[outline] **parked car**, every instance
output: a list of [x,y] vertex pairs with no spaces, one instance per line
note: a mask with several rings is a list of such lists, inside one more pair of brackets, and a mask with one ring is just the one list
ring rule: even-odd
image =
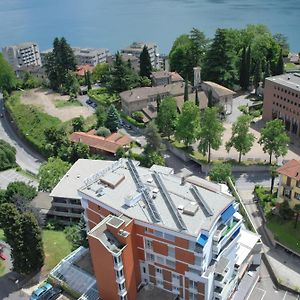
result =
[[47,283],[44,284],[44,285],[36,289],[32,294],[30,298],[30,300],[37,300],[42,299],[41,297],[48,291],[54,288],[53,287],[51,284]]
[[86,102],[86,104],[91,105],[93,103],[89,98]]
[[42,300],[53,300],[57,299],[62,292],[62,289],[55,287],[51,289],[44,293],[39,299]]
[[97,103],[93,102],[92,101],[91,105],[94,109],[95,108],[97,107]]

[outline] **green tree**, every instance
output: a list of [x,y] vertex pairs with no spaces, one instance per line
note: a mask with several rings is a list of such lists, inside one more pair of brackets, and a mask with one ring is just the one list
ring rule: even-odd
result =
[[69,162],[73,164],[79,159],[86,159],[89,157],[90,149],[89,151],[89,146],[84,144],[80,142],[74,142],[70,144],[70,145],[67,149],[67,157]]
[[198,95],[198,91],[196,88],[195,95],[195,105],[200,108],[199,96]]
[[256,90],[256,94],[257,92],[257,90],[262,79],[262,73],[261,62],[262,61],[258,60],[255,67],[254,74],[254,86]]
[[37,196],[37,193],[36,188],[23,182],[20,181],[10,182],[6,189],[5,196],[6,202],[13,202],[13,198],[17,195],[20,196],[28,202],[30,201]]
[[113,104],[111,105],[110,105],[107,111],[107,117],[105,121],[105,127],[109,129],[112,132],[116,132],[120,122],[120,117],[118,112]]
[[57,91],[65,89],[64,85],[67,83],[68,73],[70,71],[76,71],[76,63],[74,54],[72,49],[63,36],[61,39],[55,37],[53,44],[53,51],[46,55],[45,64],[45,68],[48,79],[49,79],[51,88]]
[[249,75],[248,76],[247,59],[247,53],[246,48],[244,45],[241,57],[240,68],[240,76],[239,80],[240,82],[240,86],[241,86],[243,90],[247,90],[248,86],[247,84],[248,82],[247,78]]
[[232,125],[232,135],[230,139],[226,144],[226,149],[228,153],[233,146],[239,153],[239,164],[241,161],[241,157],[250,151],[254,142],[255,138],[253,134],[249,132],[250,124],[250,123],[252,119],[250,116],[246,115],[241,115],[243,116],[238,117],[237,121]]
[[102,106],[98,106],[95,113],[96,113],[97,121],[97,128],[102,127],[103,127],[105,123],[107,118],[107,114],[105,108]]
[[223,29],[217,29],[215,36],[211,45],[206,55],[203,66],[203,75],[206,79],[228,87],[232,87],[236,81],[237,77],[237,55],[234,50],[235,46],[232,40],[229,35],[230,31]]
[[188,101],[189,99],[189,89],[187,76],[185,80],[184,95],[184,102]]
[[111,132],[108,128],[104,127],[99,127],[96,132],[96,133],[98,136],[107,137],[111,135]]
[[160,94],[158,94],[156,99],[157,111],[158,112],[159,112],[161,103],[161,98]]
[[149,78],[144,76],[142,78],[140,75],[139,82],[140,86],[143,87],[151,87],[152,83],[150,78],[149,80]]
[[283,156],[287,154],[288,148],[289,138],[285,131],[284,125],[282,120],[278,119],[276,119],[266,123],[265,127],[261,129],[261,136],[258,142],[259,144],[263,145],[263,150],[264,152],[269,154],[269,162],[271,165],[272,159],[272,155],[274,154],[277,159],[279,156]]
[[283,53],[282,53],[284,57],[287,57],[289,53],[289,45],[288,40],[286,36],[280,33],[277,33],[273,35],[273,37],[276,42],[282,49]]
[[64,232],[66,236],[66,239],[71,243],[72,247],[72,251],[73,251],[78,248],[78,247],[83,246],[88,249],[88,243],[85,220],[83,215],[82,213],[80,220],[78,224],[69,226],[64,229]]
[[178,117],[176,100],[174,98],[170,97],[165,97],[160,106],[160,108],[158,112],[156,122],[159,129],[162,134],[166,136],[170,139],[170,137],[175,131]]
[[41,231],[35,218],[32,213],[27,212],[21,213],[17,210],[16,206],[12,204],[7,203],[0,206],[0,227],[3,228],[6,239],[11,248],[11,254],[14,271],[23,274],[30,274],[39,271],[44,263],[44,254],[42,240]]
[[276,71],[275,75],[280,75],[284,73],[284,65],[283,56],[282,49],[281,47],[280,52],[278,56],[276,67]]
[[164,148],[163,146],[161,137],[158,131],[158,128],[154,122],[155,121],[150,121],[144,131],[144,135],[146,139],[147,143],[146,150],[150,151],[159,152],[163,150]]
[[53,125],[52,127],[45,129],[44,133],[45,137],[46,145],[45,147],[47,152],[49,156],[58,156],[58,154],[62,146],[67,145],[68,143],[67,137],[65,132],[63,128],[57,128]]
[[146,153],[142,156],[141,165],[145,167],[149,168],[153,165],[160,165],[164,166],[165,165],[165,161],[163,156],[158,152],[152,150],[146,149],[145,152]]
[[96,65],[92,72],[92,77],[94,81],[99,81],[105,83],[107,82],[110,74],[110,69],[108,64],[106,63],[101,63]]
[[208,164],[211,160],[211,149],[218,150],[222,143],[222,136],[224,131],[224,127],[218,117],[218,112],[217,108],[206,108],[201,117],[199,140],[199,144],[198,148],[200,152],[204,155],[208,154]]
[[8,169],[12,167],[16,166],[16,149],[8,143],[3,140],[0,139],[0,171]]
[[39,179],[39,190],[46,191],[50,191],[56,186],[59,181],[65,174],[70,168],[72,166],[68,162],[62,161],[60,158],[50,157],[47,162],[43,163],[40,168],[39,171],[38,175]]
[[213,99],[212,90],[209,90],[207,96],[208,100],[208,104],[207,104],[209,108],[215,107],[214,106],[215,104]]
[[276,165],[273,166],[271,166],[270,169],[271,182],[270,193],[271,195],[273,192],[273,191],[275,179],[278,176],[277,167]]
[[72,120],[72,125],[74,133],[75,132],[79,131],[83,131],[84,129],[84,120],[83,116],[79,116],[81,117],[77,117]]
[[200,129],[200,116],[199,109],[193,102],[189,101],[188,101],[184,103],[182,108],[182,112],[179,116],[177,124],[175,133],[175,137],[178,142],[183,141],[186,147],[192,143],[198,138]]
[[264,75],[263,86],[264,88],[265,80],[265,79],[271,76],[270,62],[268,60],[267,63],[265,65]]
[[213,165],[208,174],[211,180],[216,182],[223,183],[227,183],[227,178],[230,177],[231,179],[232,175],[232,169],[230,164],[226,163],[218,163]]
[[149,80],[151,75],[152,69],[151,61],[147,46],[145,44],[143,48],[143,49],[140,55],[140,76],[149,78]]
[[88,88],[88,90],[91,90],[92,88],[91,74],[88,70],[85,74],[86,82],[85,82]]
[[141,111],[137,111],[132,113],[132,118],[138,122],[141,123],[143,122],[144,115],[143,114]]
[[294,213],[292,209],[290,207],[288,202],[286,201],[284,201],[280,206],[279,213],[281,217],[285,220],[289,220],[293,217]]
[[296,215],[295,219],[295,223],[294,228],[297,228],[298,221],[300,213],[300,205],[298,204],[296,204],[293,209],[293,211],[294,211]]
[[10,93],[15,89],[17,82],[17,80],[13,69],[10,65],[4,58],[1,52],[0,55],[0,91]]
[[69,70],[66,76],[66,81],[64,85],[64,88],[66,92],[70,95],[71,99],[72,100],[77,97],[78,92],[79,94],[80,89],[80,85],[76,76],[74,72]]

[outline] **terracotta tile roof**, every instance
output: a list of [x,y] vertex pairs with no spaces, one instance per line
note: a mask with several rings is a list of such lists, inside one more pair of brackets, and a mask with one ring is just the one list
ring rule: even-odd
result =
[[87,64],[85,65],[78,65],[77,67],[76,74],[79,76],[84,76],[87,71],[92,72],[94,68],[93,66]]
[[295,179],[298,180],[300,180],[300,162],[294,159],[287,162],[287,163],[277,169],[278,174],[279,173]]
[[80,142],[87,145],[92,148],[107,152],[114,154],[115,154],[118,148],[122,146],[127,145],[132,141],[129,136],[121,136],[121,135],[117,133],[111,135],[113,136],[112,140],[110,140],[111,136],[110,136],[106,138],[83,132],[75,132],[70,135],[70,140],[74,142]]
[[170,72],[171,76],[171,81],[174,82],[182,82],[185,80],[176,72]]
[[205,84],[211,88],[215,90],[219,97],[224,96],[237,94],[235,92],[225,87],[214,82],[208,81],[203,81],[203,84]]

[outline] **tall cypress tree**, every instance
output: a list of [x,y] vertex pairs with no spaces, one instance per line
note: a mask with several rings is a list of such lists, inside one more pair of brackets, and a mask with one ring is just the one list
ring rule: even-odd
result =
[[246,51],[246,47],[243,47],[243,48],[240,65],[240,76],[239,81],[240,85],[244,91],[245,90],[248,88],[247,82],[248,83],[247,77],[249,76],[248,74],[247,57]]
[[105,127],[106,127],[112,132],[116,132],[119,125],[120,119],[119,113],[118,112],[113,104],[111,105],[110,105],[107,111],[107,117],[105,123]]
[[276,68],[276,75],[280,75],[284,73],[284,63],[283,59],[282,48],[281,48],[277,63]]
[[148,50],[147,46],[145,45],[140,55],[140,76],[144,76],[149,78],[150,79],[152,68],[151,61]]
[[246,62],[246,68],[245,73],[246,75],[245,79],[245,83],[246,89],[248,88],[250,84],[251,68],[251,47],[249,46],[246,53],[246,59],[245,64]]
[[261,62],[259,59],[256,63],[255,69],[254,72],[254,82],[255,90],[256,90],[255,92],[257,93],[257,89],[259,86],[260,81],[261,83],[262,77]]
[[157,108],[157,112],[159,112],[160,108],[161,101],[161,97],[160,94],[158,94],[156,100]]
[[195,104],[198,108],[200,103],[199,102],[198,91],[196,88],[195,95]]
[[188,101],[189,100],[188,97],[188,80],[187,75],[185,80],[184,95],[184,102]]
[[264,75],[263,86],[263,88],[265,84],[265,80],[266,78],[271,76],[270,63],[268,60],[265,65]]

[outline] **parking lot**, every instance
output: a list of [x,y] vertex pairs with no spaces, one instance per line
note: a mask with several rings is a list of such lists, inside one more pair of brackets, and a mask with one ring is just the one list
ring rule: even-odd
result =
[[255,286],[252,291],[247,300],[300,300],[300,297],[296,295],[290,293],[286,291],[281,290],[277,290],[272,281],[263,262],[262,261],[261,268],[261,274],[260,279]]
[[0,172],[0,189],[6,189],[9,183],[16,181],[21,181],[34,186],[37,187],[38,185],[37,181],[36,181],[17,172],[13,169],[9,169],[11,170],[8,170]]

